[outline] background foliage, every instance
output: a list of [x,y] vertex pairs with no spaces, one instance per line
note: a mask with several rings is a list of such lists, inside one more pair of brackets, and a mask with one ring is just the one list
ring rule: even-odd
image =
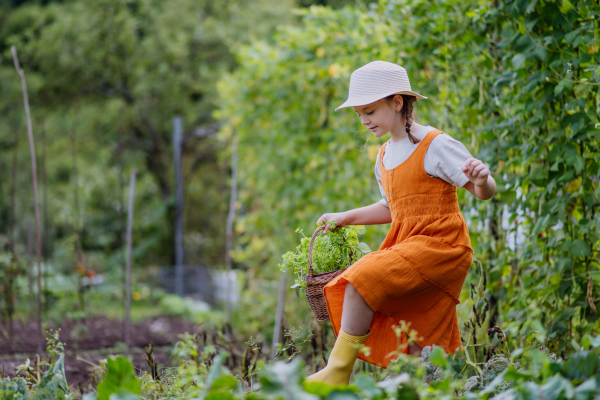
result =
[[[598,112],[598,4],[591,2],[513,1],[499,4],[473,1],[380,1],[368,8],[312,8],[304,13],[304,26],[279,30],[273,45],[260,42],[243,47],[238,56],[240,68],[221,83],[223,136],[237,134],[241,144],[243,199],[246,214],[238,226],[245,247],[237,253],[238,259],[255,266],[280,255],[282,247],[288,247],[294,226],[310,228],[321,214],[367,205],[379,200],[371,168],[380,143],[367,136],[350,110],[334,114],[334,108],[345,99],[349,75],[356,68],[378,58],[406,66],[414,88],[429,97],[419,105],[419,123],[433,125],[465,143],[472,153],[488,165],[498,185],[494,199],[482,203],[462,189],[458,195],[475,247],[475,267],[461,299],[463,316],[474,318],[475,324],[463,318],[463,339],[481,340],[484,328],[500,325],[514,338],[536,331],[546,335],[554,352],[570,349],[571,338],[598,331],[598,316],[592,305],[598,298],[599,269],[595,258],[598,243],[596,209],[598,202]],[[368,230],[371,247],[380,243],[385,226]],[[483,285],[477,301],[468,298],[483,275]]]

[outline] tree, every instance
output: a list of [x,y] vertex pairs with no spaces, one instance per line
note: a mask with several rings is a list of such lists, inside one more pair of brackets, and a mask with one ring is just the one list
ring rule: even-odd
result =
[[[225,235],[219,216],[227,213],[219,195],[228,189],[219,185],[228,170],[220,164],[216,151],[222,146],[214,140],[215,122],[212,116],[216,98],[215,83],[222,71],[230,71],[236,64],[230,49],[238,43],[268,36],[274,25],[291,20],[290,1],[265,0],[251,3],[234,0],[216,3],[209,1],[176,0],[168,2],[147,0],[134,1],[109,0],[91,3],[82,1],[19,8],[8,17],[4,43],[14,44],[22,55],[23,65],[38,82],[31,97],[40,114],[51,113],[59,125],[68,126],[77,132],[79,144],[89,140],[98,143],[97,156],[102,155],[103,160],[91,161],[100,169],[115,166],[117,157],[109,156],[118,142],[129,155],[130,164],[139,159],[155,183],[163,215],[154,255],[167,262],[172,258],[171,233],[173,181],[171,139],[171,120],[174,115],[183,115],[186,133],[184,150],[187,182],[196,181],[188,188],[197,200],[188,202],[189,207],[197,207],[199,201],[205,205],[196,219],[207,237]],[[114,224],[110,247],[114,249],[120,242],[120,224]],[[100,245],[88,232],[84,229],[84,243],[93,248]],[[107,217],[119,214],[103,205]],[[122,140],[117,139],[117,126],[123,131]]]

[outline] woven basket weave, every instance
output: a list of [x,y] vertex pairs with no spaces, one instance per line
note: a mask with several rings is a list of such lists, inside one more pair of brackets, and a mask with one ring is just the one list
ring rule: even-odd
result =
[[344,271],[339,269],[329,272],[318,274],[314,274],[312,266],[312,254],[314,241],[318,233],[324,229],[326,225],[324,224],[316,229],[312,236],[309,248],[309,253],[308,257],[309,263],[309,274],[304,279],[306,283],[305,293],[312,311],[319,322],[329,321],[330,319],[325,298],[323,292],[323,288],[332,280]]

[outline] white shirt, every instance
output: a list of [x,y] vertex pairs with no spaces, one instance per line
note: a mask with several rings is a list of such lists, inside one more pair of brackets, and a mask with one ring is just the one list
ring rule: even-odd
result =
[[[469,157],[473,157],[470,153],[460,141],[454,139],[447,134],[439,134],[431,141],[424,158],[424,170],[430,176],[439,178],[457,187],[462,188],[469,180],[464,173],[461,168]],[[392,144],[389,139],[383,158],[383,164],[386,169],[393,169],[402,163],[410,156],[420,143],[411,143],[408,137]],[[379,187],[382,198],[379,203],[389,208],[389,204],[387,200],[386,193],[382,186],[379,162],[381,148],[377,155],[375,166],[375,174]],[[431,126],[426,126],[412,133],[421,140],[430,132],[437,129]]]

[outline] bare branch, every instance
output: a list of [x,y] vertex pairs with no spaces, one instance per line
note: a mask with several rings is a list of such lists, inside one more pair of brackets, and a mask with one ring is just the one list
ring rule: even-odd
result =
[[36,246],[37,260],[37,270],[38,274],[37,279],[38,292],[37,294],[38,344],[38,354],[42,354],[42,344],[43,338],[41,318],[41,295],[42,291],[41,282],[41,243],[40,220],[38,201],[37,178],[37,171],[34,142],[27,91],[24,73],[20,66],[15,46],[11,46],[11,50],[15,67],[20,77],[23,95],[29,141],[32,166],[33,184],[33,192],[35,213],[36,231],[37,242]]

